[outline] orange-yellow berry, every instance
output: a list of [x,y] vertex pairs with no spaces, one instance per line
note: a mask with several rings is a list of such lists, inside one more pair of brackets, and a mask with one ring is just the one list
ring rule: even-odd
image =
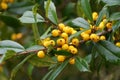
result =
[[106,40],[106,37],[104,36],[100,36],[100,40]]
[[99,36],[98,35],[93,33],[93,34],[90,35],[90,39],[95,42],[98,42],[99,40]]
[[50,45],[55,46],[55,41],[53,40],[51,40],[49,41]]
[[107,29],[111,29],[112,27],[112,23],[108,22],[106,25]]
[[94,21],[96,21],[98,17],[98,13],[97,12],[93,12],[92,15]]
[[52,31],[52,36],[55,37],[59,36],[60,32],[59,34],[59,30],[55,29],[53,30]]
[[45,55],[44,51],[38,51],[37,56],[40,58],[44,58],[45,56]]
[[57,44],[60,46],[64,44],[65,44],[65,39],[61,38],[57,40]]
[[70,58],[69,60],[69,64],[75,64],[75,59],[74,58]]
[[118,47],[120,47],[120,42],[117,42],[116,45]]
[[62,47],[63,50],[67,50],[69,48],[68,44],[63,44]]
[[43,46],[48,47],[50,44],[50,42],[48,41],[44,41],[43,44]]
[[66,26],[62,23],[58,24],[59,29],[62,31],[64,30],[62,29]]
[[65,60],[65,56],[61,55],[58,55],[57,58],[58,62],[63,62]]
[[89,41],[90,36],[89,38],[89,34],[86,34],[86,33],[82,35],[83,40],[87,41],[88,39]]
[[64,32],[61,34],[61,37],[65,39],[68,38],[68,34]]
[[77,38],[73,38],[75,39],[72,39],[72,44],[76,46],[80,45],[79,44],[79,40]]
[[8,7],[7,3],[3,2],[2,2],[0,6],[1,6],[2,9],[6,10]]
[[73,48],[69,51],[73,54],[77,54],[78,51],[77,48]]
[[99,30],[103,30],[105,26],[104,22],[101,22],[98,27]]
[[16,35],[17,39],[21,39],[23,36],[23,34],[21,33],[19,33]]

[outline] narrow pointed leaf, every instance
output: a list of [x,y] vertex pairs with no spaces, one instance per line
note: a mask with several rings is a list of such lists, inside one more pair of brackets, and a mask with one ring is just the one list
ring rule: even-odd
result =
[[109,6],[120,5],[120,0],[101,0]]
[[120,12],[115,13],[111,14],[110,19],[109,17],[110,21],[116,20],[120,20]]

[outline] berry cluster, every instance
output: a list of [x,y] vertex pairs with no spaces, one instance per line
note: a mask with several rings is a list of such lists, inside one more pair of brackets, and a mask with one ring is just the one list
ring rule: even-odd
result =
[[[68,52],[71,53],[72,56],[69,57],[64,55],[59,55],[57,54],[55,55],[58,61],[58,62],[62,62],[66,60],[67,59],[69,59],[69,63],[72,64],[76,63],[75,62],[75,54],[76,56],[79,52],[78,48],[81,43],[80,41],[85,41],[83,42],[90,41],[90,40],[96,43],[97,42],[101,40],[106,40],[106,38],[103,34],[101,35],[97,34],[103,31],[108,30],[112,28],[112,22],[107,21],[107,20],[104,16],[103,19],[100,23],[99,26],[91,25],[94,24],[89,22],[91,21],[87,21],[90,23],[90,29],[83,32],[78,36],[77,37],[73,37],[69,42],[69,37],[77,32],[85,29],[81,28],[79,30],[75,30],[75,29],[69,26],[67,26],[62,23],[58,24],[58,27],[57,28],[52,30],[51,32],[52,36],[51,37],[52,39],[49,38],[49,37],[44,39],[42,42],[42,44],[45,48],[46,46],[46,49],[50,47],[48,46],[51,46],[58,51],[63,50]],[[37,54],[39,58],[44,58],[45,56],[45,51],[43,50],[40,51],[39,50]],[[94,21],[95,23],[98,17],[98,13],[97,12],[93,12],[92,16]]]
[[13,3],[15,1],[13,0],[2,0],[0,3],[0,8],[4,10],[6,10],[8,7],[8,3]]

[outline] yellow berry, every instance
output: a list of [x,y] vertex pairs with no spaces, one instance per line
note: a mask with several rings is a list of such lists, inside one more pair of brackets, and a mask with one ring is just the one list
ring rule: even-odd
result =
[[55,37],[59,36],[60,32],[59,34],[59,30],[55,29],[53,30],[52,31],[52,36]]
[[57,48],[57,51],[62,50],[61,48]]
[[57,40],[57,44],[60,46],[64,44],[65,44],[65,39],[61,38]]
[[64,44],[63,46],[62,44],[62,49],[65,50],[67,50],[69,48],[68,44]]
[[98,27],[100,29],[98,30],[103,30],[105,26],[104,22],[101,22]]
[[75,30],[73,30],[71,34],[74,34],[78,31]]
[[83,40],[87,41],[88,39],[89,41],[90,36],[89,38],[89,34],[86,34],[86,33],[82,35]]
[[50,42],[48,41],[44,41],[43,44],[43,46],[48,47],[50,44]]
[[73,38],[75,39],[72,39],[72,44],[76,46],[80,45],[79,44],[79,40],[77,38]]
[[116,45],[118,47],[120,47],[120,42],[117,42]]
[[75,59],[74,58],[70,58],[69,61],[70,64],[75,64]]
[[97,12],[93,12],[92,15],[94,21],[96,21],[98,17],[98,13]]
[[2,9],[6,10],[8,7],[7,3],[3,2],[2,2],[0,6],[1,6]]
[[61,37],[65,39],[68,38],[68,34],[64,32],[64,33],[61,34]]
[[76,47],[73,46],[69,46],[68,50],[70,51],[72,49]]
[[13,0],[8,0],[8,2],[13,3],[15,1]]
[[65,60],[65,56],[61,55],[58,55],[57,58],[58,62],[63,62]]
[[87,30],[84,32],[87,34],[91,34],[91,29]]
[[17,36],[14,32],[11,37],[12,40],[16,40],[17,38]]
[[62,29],[66,26],[62,23],[58,24],[59,29],[62,31],[64,30]]
[[68,26],[67,26],[63,28],[63,31],[68,34],[72,34],[73,28],[71,28]]
[[55,46],[55,41],[53,40],[51,40],[49,41],[50,45]]
[[111,29],[112,27],[112,23],[108,22],[106,25],[107,29]]
[[37,56],[40,58],[44,58],[45,56],[45,55],[44,51],[38,51]]
[[77,48],[73,48],[69,51],[73,54],[77,54],[78,51]]
[[107,21],[107,19],[103,19],[102,23],[103,21],[104,23],[105,25]]
[[99,36],[96,34],[91,34],[90,37],[91,40],[95,42],[98,42],[99,40]]
[[106,37],[104,36],[100,36],[100,40],[106,40]]
[[23,35],[22,33],[19,33],[16,35],[17,39],[21,39]]

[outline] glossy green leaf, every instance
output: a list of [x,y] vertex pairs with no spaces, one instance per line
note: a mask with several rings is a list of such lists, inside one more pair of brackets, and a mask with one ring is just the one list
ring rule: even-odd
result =
[[67,61],[63,62],[63,63],[59,65],[60,66],[55,69],[54,70],[51,74],[49,78],[47,79],[50,80],[55,80],[55,79],[66,66],[67,66],[68,62],[69,61]]
[[15,52],[11,50],[7,50],[9,51],[5,52],[5,54],[3,54],[0,60],[0,64],[1,63],[6,60],[11,58],[16,55],[16,52]]
[[112,28],[113,32],[114,32],[120,28],[120,20],[118,21],[114,24]]
[[116,12],[116,13],[111,14],[109,20],[111,21],[116,20],[120,20],[120,12]]
[[81,0],[81,3],[82,9],[88,19],[92,22],[93,21],[92,17],[92,13],[90,5],[89,0]]
[[107,15],[107,13],[108,9],[105,5],[100,12],[98,18],[96,22],[96,26],[98,26],[99,25],[103,18],[103,16]]
[[46,13],[46,17],[52,22],[57,25],[58,23],[57,14],[56,13],[56,9],[54,4],[51,0],[47,0],[49,1],[46,1],[44,5],[46,6],[44,6]]
[[120,0],[101,0],[109,6],[120,5]]
[[73,25],[86,29],[89,29],[90,25],[86,20],[80,17],[77,18],[72,21]]
[[86,71],[90,71],[89,66],[86,60],[79,57],[76,57],[76,61],[75,65],[79,70],[80,71],[84,71],[82,72]]
[[96,43],[96,48],[98,53],[101,54],[102,57],[106,59],[106,61],[108,61],[114,63],[120,62],[120,48],[116,47],[115,45],[108,41],[101,41],[98,43]]
[[[9,40],[2,40],[4,41],[0,41],[0,51],[1,49],[0,53],[2,54],[3,54],[8,50],[12,50],[16,52],[20,52],[25,50],[23,46],[16,42]],[[1,53],[1,52],[2,52],[3,53]]]
[[38,55],[35,55],[29,59],[29,62],[33,65],[39,67],[47,67],[51,65],[56,63],[52,58],[46,55],[44,58],[40,58],[36,56]]
[[[35,23],[34,15],[32,11],[28,11],[24,12],[24,14],[18,19],[23,23]],[[45,22],[44,18],[40,15],[37,13],[36,16],[36,22]]]
[[20,27],[21,25],[20,21],[18,19],[11,16],[3,15],[0,14],[0,20],[4,22],[5,24],[9,26],[13,27],[17,28],[15,27]]
[[13,79],[18,71],[24,64],[27,60],[33,56],[35,54],[32,54],[28,56],[22,61],[14,68],[13,69],[11,73],[11,75],[10,80],[14,80]]
[[36,45],[32,46],[26,49],[27,50],[36,50],[45,49],[45,47],[39,45]]

